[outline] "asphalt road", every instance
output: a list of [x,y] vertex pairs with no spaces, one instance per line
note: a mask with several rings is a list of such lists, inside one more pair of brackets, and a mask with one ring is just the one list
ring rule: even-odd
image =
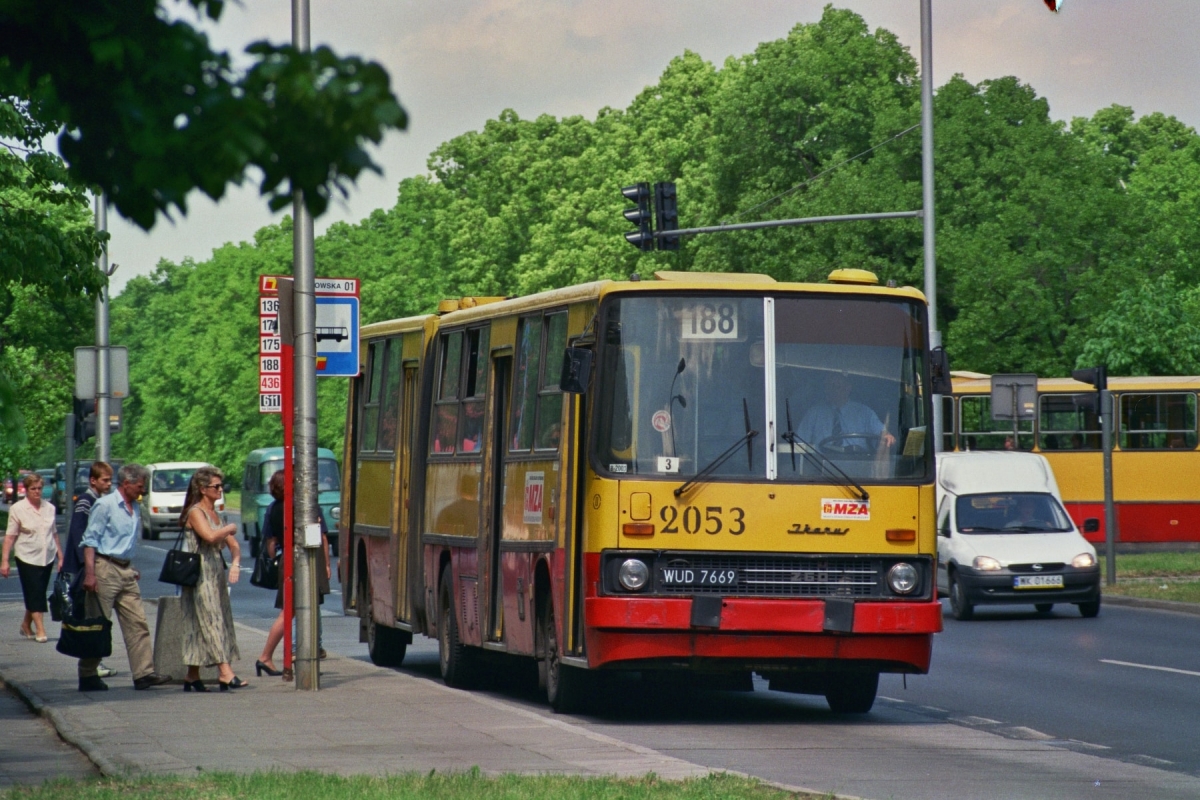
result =
[[[701,764],[749,773],[769,780],[868,797],[1175,797],[1200,797],[1200,713],[1200,616],[1108,605],[1095,620],[1081,619],[1073,606],[1059,606],[1047,617],[1021,607],[982,608],[971,622],[958,622],[946,610],[945,631],[937,637],[929,676],[883,676],[875,710],[861,718],[834,716],[820,697],[771,692],[758,680],[753,693],[683,691],[624,679],[611,686],[599,715],[570,717],[572,723]],[[335,564],[332,594],[321,611],[326,649],[366,661],[366,646],[358,642],[357,619],[343,616]],[[487,690],[494,698],[547,713],[530,661],[511,659],[499,665],[504,678]],[[274,593],[249,585],[252,560],[244,550],[241,582],[232,589],[237,622],[265,631],[275,618]],[[155,580],[170,541],[140,542],[137,558],[145,598],[174,593],[174,587]],[[438,682],[436,642],[417,636],[402,670]],[[1045,751],[1060,753],[1073,769],[1092,763],[1097,778],[1073,773],[1069,781]],[[1182,792],[1162,789],[1172,774],[1188,786]],[[256,653],[244,653],[239,669],[250,673]],[[0,593],[20,595],[14,583],[0,587]],[[1110,781],[1112,774],[1133,782]]]

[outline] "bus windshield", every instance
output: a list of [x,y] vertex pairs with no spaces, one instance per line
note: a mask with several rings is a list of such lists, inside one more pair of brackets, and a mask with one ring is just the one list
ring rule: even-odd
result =
[[924,386],[925,310],[920,303],[900,299],[840,295],[736,296],[676,295],[610,298],[603,312],[599,365],[600,392],[595,456],[606,473],[686,479],[697,476],[818,483],[913,481],[932,475],[931,444],[927,437],[928,401]]

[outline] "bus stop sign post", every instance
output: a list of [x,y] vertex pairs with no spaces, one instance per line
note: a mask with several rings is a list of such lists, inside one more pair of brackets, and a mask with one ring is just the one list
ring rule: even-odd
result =
[[1106,584],[1110,586],[1117,584],[1116,574],[1115,552],[1118,535],[1114,501],[1112,459],[1114,420],[1115,409],[1111,392],[1107,388],[1107,374],[1106,365],[1072,371],[1072,377],[1077,381],[1095,386],[1097,393],[1097,412],[1100,417],[1102,436],[1104,488]]

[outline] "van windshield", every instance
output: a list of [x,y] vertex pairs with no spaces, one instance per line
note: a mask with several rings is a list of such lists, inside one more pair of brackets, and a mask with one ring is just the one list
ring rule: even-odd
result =
[[1017,533],[1066,532],[1072,530],[1070,519],[1056,498],[1047,493],[996,493],[988,494],[966,495],[958,498],[956,508],[958,530],[963,533]]
[[165,492],[182,493],[187,491],[189,482],[198,468],[190,467],[191,468],[159,469],[154,471],[152,481],[151,491],[158,492]]

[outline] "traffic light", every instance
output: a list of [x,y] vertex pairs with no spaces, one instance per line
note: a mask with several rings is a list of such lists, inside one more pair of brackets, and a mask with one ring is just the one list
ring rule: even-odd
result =
[[75,424],[74,439],[76,444],[81,445],[88,440],[94,437],[96,433],[96,401],[92,399],[74,399],[74,406]]
[[660,235],[657,241],[659,250],[668,251],[674,251],[680,249],[680,240],[679,236],[669,237],[663,237],[662,233],[678,230],[678,220],[676,186],[674,182],[660,182],[654,184],[654,207],[656,228]]
[[1092,385],[1099,391],[1106,390],[1107,386],[1106,371],[1106,366],[1099,366],[1097,367],[1073,370],[1072,375],[1074,380]]
[[623,216],[637,227],[635,231],[630,231],[625,234],[626,240],[642,251],[649,251],[654,249],[653,227],[651,209],[650,187],[648,183],[643,182],[622,188],[621,192],[624,197],[635,204],[633,208],[628,208],[623,212]]

